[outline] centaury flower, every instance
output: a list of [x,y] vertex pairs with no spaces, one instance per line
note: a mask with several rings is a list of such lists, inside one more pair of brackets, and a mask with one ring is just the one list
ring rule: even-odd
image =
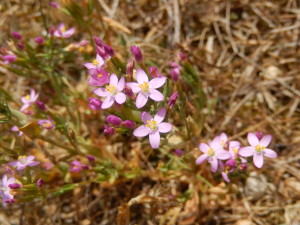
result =
[[161,92],[157,91],[156,89],[161,87],[166,81],[166,77],[153,78],[150,82],[147,75],[142,69],[138,69],[136,73],[136,75],[137,83],[133,82],[127,83],[127,85],[131,88],[134,93],[138,93],[137,99],[136,100],[136,104],[137,108],[142,108],[147,102],[149,97],[155,101],[161,101],[165,98],[164,97]]
[[51,129],[55,127],[53,126],[55,126],[53,121],[50,119],[42,119],[38,121],[38,124],[46,129],[50,130]]
[[119,104],[123,104],[126,100],[126,95],[123,93],[122,92],[125,86],[125,79],[123,75],[120,79],[119,81],[118,78],[115,74],[112,74],[110,77],[110,83],[104,88],[98,88],[94,90],[94,93],[99,96],[105,98],[105,99],[102,104],[101,108],[104,109],[106,109],[112,106],[115,101]]
[[105,84],[109,83],[109,75],[104,69],[100,68],[91,68],[93,69],[89,69],[89,74],[91,75],[88,81],[88,84],[92,86],[101,86]]
[[74,33],[75,32],[75,28],[71,28],[67,30],[66,29],[64,24],[62,23],[61,23],[58,28],[58,29],[55,30],[53,34],[54,36],[63,38],[67,38],[71,37]]
[[84,66],[88,69],[90,69],[99,68],[103,66],[105,62],[101,56],[97,54],[96,56],[96,60],[95,58],[92,63],[85,63]]
[[204,162],[206,159],[211,165],[211,170],[212,172],[216,172],[218,168],[218,159],[221,160],[225,160],[230,158],[230,154],[229,152],[224,150],[222,145],[220,145],[220,140],[215,138],[214,140],[208,143],[208,145],[204,143],[200,143],[199,148],[204,154],[203,154],[197,158],[196,163],[196,164],[200,164]]
[[15,167],[16,167],[17,170],[24,170],[27,166],[34,167],[32,166],[36,166],[40,163],[39,162],[35,161],[34,162],[35,156],[29,155],[31,156],[19,156],[18,160],[17,161],[9,162],[8,165]]
[[253,161],[255,166],[259,168],[263,167],[264,160],[264,156],[271,158],[277,158],[277,153],[273,150],[266,147],[270,144],[270,143],[272,139],[272,135],[267,135],[263,136],[259,141],[258,137],[255,134],[250,132],[247,137],[250,146],[241,148],[239,151],[239,154],[244,157],[254,156],[253,157]]
[[34,89],[31,89],[30,95],[28,95],[21,97],[21,101],[23,102],[23,106],[21,107],[20,111],[24,111],[26,109],[31,105],[35,103],[39,95],[37,92],[36,94]]
[[144,124],[134,130],[133,135],[137,137],[144,137],[148,135],[149,135],[149,139],[151,146],[155,149],[159,147],[160,143],[160,133],[167,133],[171,131],[173,127],[170,123],[165,122],[161,122],[164,120],[166,114],[166,110],[165,108],[161,108],[153,118],[150,114],[146,112],[142,112],[141,115],[141,119]]
[[2,204],[5,208],[7,202],[12,202],[9,200],[13,200],[14,198],[14,197],[10,192],[11,188],[8,186],[16,182],[14,177],[8,178],[7,175],[3,175],[2,178],[2,180],[0,180],[0,194],[2,198]]

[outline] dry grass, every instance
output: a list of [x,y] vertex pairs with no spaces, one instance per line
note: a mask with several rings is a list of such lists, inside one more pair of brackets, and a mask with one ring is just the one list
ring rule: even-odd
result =
[[[177,60],[176,55],[181,51],[186,53],[193,64],[198,68],[208,101],[204,113],[207,119],[200,137],[196,137],[195,143],[208,139],[221,132],[225,131],[233,138],[243,142],[248,131],[260,130],[273,134],[273,149],[279,153],[279,158],[275,160],[268,160],[264,168],[260,170],[249,168],[253,172],[246,178],[233,180],[232,184],[226,185],[219,179],[213,177],[205,167],[194,168],[195,174],[175,170],[162,175],[149,161],[153,153],[139,151],[139,144],[132,146],[129,154],[126,149],[122,149],[122,142],[116,138],[112,151],[123,165],[139,165],[143,171],[142,175],[134,179],[119,179],[113,183],[94,184],[83,186],[63,196],[38,202],[15,205],[0,213],[0,224],[117,224],[121,225],[134,224],[177,224],[181,225],[194,224],[202,224],[273,225],[278,224],[295,225],[300,224],[300,82],[300,2],[296,0],[278,0],[274,1],[246,0],[233,1],[165,0],[110,1],[100,0],[95,2],[98,12],[94,17],[94,27],[89,28],[96,34],[101,33],[107,42],[122,53],[124,47],[119,42],[121,36],[130,45],[137,42],[141,47],[145,58],[157,62],[161,70],[168,74],[168,62]],[[0,41],[7,46],[8,34],[13,30],[20,30],[24,35],[35,37],[43,27],[40,1],[42,3],[44,15],[51,13],[53,20],[57,22],[61,19],[52,8],[50,12],[46,1],[25,0],[27,1],[9,0],[0,3]],[[8,75],[0,77],[1,86],[5,89],[16,91],[15,100],[24,92],[21,87],[29,81]],[[172,197],[185,193],[190,190],[190,198],[182,204]],[[196,172],[205,177],[215,186],[210,188],[197,177]],[[190,153],[194,149],[184,149]],[[81,36],[89,38],[87,33]]]

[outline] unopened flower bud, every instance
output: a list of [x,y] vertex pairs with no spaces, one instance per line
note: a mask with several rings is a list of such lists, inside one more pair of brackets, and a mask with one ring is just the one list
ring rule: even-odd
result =
[[136,61],[140,63],[141,61],[142,63],[142,53],[139,47],[137,46],[131,46],[130,50],[132,53]]
[[179,78],[180,74],[180,72],[179,68],[172,68],[171,71],[171,77],[173,81],[177,82]]
[[105,125],[104,124],[105,130],[104,128],[104,133],[109,135],[113,135],[115,133],[115,129],[112,127]]
[[95,110],[100,110],[102,105],[102,101],[100,99],[91,97],[89,99],[89,103],[88,105],[90,109]]
[[114,115],[109,115],[111,116],[106,117],[106,122],[110,123],[111,124],[116,126],[120,126],[122,122],[121,118],[118,117]]
[[37,44],[42,45],[44,44],[44,39],[43,38],[39,36],[40,37],[36,37],[34,40]]
[[35,102],[38,107],[43,111],[47,111],[47,109],[45,105],[42,101],[36,100],[36,102]]
[[126,120],[122,122],[122,125],[129,129],[133,129],[136,125],[136,123],[130,120]]
[[180,149],[176,149],[174,152],[175,155],[179,157],[181,157],[184,153],[184,151]]
[[135,66],[134,60],[131,58],[127,64],[126,69],[126,75],[131,75],[132,76],[133,75],[133,71]]
[[170,62],[171,69],[172,68],[180,68],[180,67],[177,63],[173,62]]
[[116,54],[115,53],[112,47],[108,45],[103,45],[103,46],[105,50],[105,52],[108,56],[112,57]]
[[178,92],[176,90],[170,97],[169,102],[168,100],[168,105],[171,109],[173,107],[176,101],[179,96]]
[[157,68],[158,67],[153,66],[149,68],[149,72],[152,77],[154,78],[158,77],[162,77],[162,76],[159,72]]
[[18,189],[22,187],[22,185],[18,183],[14,183],[7,185],[10,187],[8,188],[14,189]]
[[50,3],[51,6],[57,9],[58,7],[59,9],[59,6],[56,2],[52,1]]
[[258,131],[256,134],[257,138],[260,140],[263,136],[263,132],[262,131]]
[[236,161],[232,159],[228,159],[230,160],[227,160],[225,165],[230,167],[231,168],[237,167],[236,166]]
[[18,32],[14,31],[12,32],[12,36],[18,40],[20,40],[24,37]]
[[94,156],[90,155],[86,155],[86,157],[90,162],[94,162],[96,160]]
[[103,46],[103,44],[99,37],[95,36],[93,37],[95,42],[97,46]]
[[179,55],[179,57],[180,61],[185,62],[183,61],[187,61],[187,57],[184,53],[180,52]]
[[23,41],[19,41],[17,44],[17,46],[20,50],[24,50],[25,49],[25,45]]
[[239,166],[240,170],[246,170],[247,168],[247,164],[245,163],[243,163]]
[[41,178],[39,178],[36,183],[39,188],[41,188],[43,186],[44,182]]

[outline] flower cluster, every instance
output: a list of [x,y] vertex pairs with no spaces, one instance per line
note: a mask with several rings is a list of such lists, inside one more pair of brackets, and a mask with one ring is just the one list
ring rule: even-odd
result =
[[[241,170],[247,169],[247,161],[244,157],[253,156],[253,160],[254,164],[257,168],[262,168],[264,161],[264,156],[271,158],[277,158],[277,154],[274,150],[267,148],[270,143],[272,138],[271,135],[266,135],[264,136],[259,132],[256,134],[249,132],[247,138],[250,145],[246,147],[242,147],[240,142],[236,141],[229,141],[227,136],[224,132],[219,136],[215,137],[212,141],[207,144],[205,143],[200,143],[199,149],[204,153],[198,157],[195,164],[201,164],[207,160],[211,165],[211,171],[215,173],[220,170],[225,181],[230,182],[228,174],[233,172],[237,167]],[[224,159],[225,163],[222,161]]]
[[[84,65],[88,70],[89,76],[88,83],[90,86],[97,87],[93,93],[102,99],[94,98],[89,98],[89,107],[93,110],[108,109],[114,106],[113,110],[115,110],[117,114],[122,114],[122,109],[121,105],[131,105],[131,101],[135,101],[136,111],[146,106],[150,98],[153,106],[156,107],[158,103],[164,101],[165,97],[158,89],[162,87],[166,82],[167,78],[159,73],[157,67],[150,67],[150,75],[154,78],[149,81],[149,77],[142,68],[134,69],[135,64],[132,58],[130,59],[126,68],[126,74],[109,73],[107,63],[113,63],[114,51],[110,46],[103,44],[101,40],[97,37],[93,37],[96,44],[96,56],[92,63],[85,63]],[[137,137],[144,137],[149,135],[149,138],[152,148],[158,148],[160,145],[160,133],[167,133],[171,131],[173,127],[170,123],[162,122],[166,115],[167,110],[165,108],[161,108],[153,118],[148,112],[144,111],[140,112],[140,119],[144,123],[133,131],[133,135]],[[115,133],[115,127],[118,127],[122,126],[128,129],[134,129],[137,123],[126,117],[121,118],[115,115],[111,115],[106,118],[106,122],[114,126],[114,127],[105,125],[104,133],[111,135]],[[137,63],[142,65],[143,59],[141,50],[136,46],[132,46],[130,49]],[[171,96],[168,106],[172,107],[178,96],[177,92]],[[131,81],[135,78],[136,82]]]

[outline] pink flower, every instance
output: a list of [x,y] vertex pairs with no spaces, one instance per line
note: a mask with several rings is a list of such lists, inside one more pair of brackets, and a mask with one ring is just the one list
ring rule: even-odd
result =
[[61,23],[58,28],[58,29],[55,30],[53,34],[54,36],[63,38],[67,38],[71,37],[74,33],[75,32],[75,28],[71,28],[68,30],[65,29],[65,25],[62,23]]
[[88,170],[90,167],[87,165],[82,164],[80,161],[73,161],[72,163],[71,161],[71,166],[70,171],[73,172],[79,172],[85,169],[86,170]]
[[119,104],[123,104],[126,100],[126,95],[123,93],[122,92],[125,86],[125,79],[123,75],[120,79],[119,81],[118,78],[115,74],[112,74],[110,77],[110,81],[109,85],[106,86],[106,88],[98,88],[94,90],[94,93],[99,96],[102,97],[106,98],[105,99],[102,104],[101,108],[104,109],[110,108],[114,103],[115,101]]
[[23,96],[21,99],[21,101],[22,101],[24,105],[21,107],[20,111],[22,111],[22,112],[26,109],[31,105],[35,103],[39,95],[38,93],[36,94],[34,89],[31,89],[30,95]]
[[157,77],[161,77],[164,76],[160,74],[157,68],[158,67],[153,66],[149,68],[149,72],[150,74],[153,78]]
[[108,83],[109,81],[109,75],[106,71],[101,68],[91,68],[93,69],[89,69],[89,74],[91,75],[88,81],[89,85],[94,86],[101,86]]
[[204,143],[200,143],[199,148],[204,154],[203,154],[197,158],[196,163],[196,164],[200,164],[204,162],[206,159],[211,165],[211,170],[212,172],[216,172],[218,168],[218,159],[221,160],[225,160],[230,158],[230,154],[229,152],[224,150],[222,144],[221,146],[219,137],[215,137],[213,141],[209,142],[208,145]]
[[12,34],[12,36],[18,40],[21,40],[23,37],[19,32],[15,31],[13,31]]
[[40,163],[36,161],[32,161],[35,159],[35,156],[31,156],[33,155],[29,156],[19,156],[18,161],[14,161],[7,164],[14,167],[16,167],[17,170],[23,170],[28,166],[32,167],[37,165]]
[[133,135],[137,137],[144,137],[148,135],[149,135],[149,139],[151,146],[155,149],[159,147],[160,143],[160,133],[167,133],[171,131],[173,127],[170,123],[165,122],[161,122],[164,120],[166,114],[166,110],[165,108],[161,108],[153,118],[150,114],[146,112],[142,112],[141,115],[141,119],[144,124],[133,131]]
[[240,149],[239,154],[244,157],[254,156],[253,157],[253,161],[255,166],[259,168],[263,167],[264,160],[264,156],[271,158],[277,158],[277,154],[274,150],[267,148],[271,141],[272,137],[271,135],[267,135],[263,136],[260,141],[258,138],[255,134],[250,132],[247,137],[250,146]]
[[103,58],[99,55],[97,53],[96,58],[97,59],[94,59],[92,63],[85,63],[84,66],[88,69],[92,69],[99,68],[103,66],[105,62]]
[[19,132],[18,135],[18,136],[22,136],[23,134],[23,132],[19,130],[20,129],[16,126],[13,126],[11,129],[11,131],[15,132]]
[[50,119],[40,119],[42,120],[38,120],[38,124],[48,130],[53,129],[55,125],[54,126],[54,122]]
[[136,75],[137,83],[133,82],[127,83],[128,86],[132,89],[133,93],[138,93],[137,99],[136,100],[136,104],[137,108],[142,108],[147,102],[149,97],[155,101],[161,101],[165,98],[164,97],[161,92],[157,91],[156,89],[161,87],[166,81],[166,77],[155,78],[150,81],[149,81],[148,77],[145,72],[141,69],[137,69]]
[[14,197],[11,193],[10,195],[10,189],[12,189],[8,186],[16,182],[14,177],[8,178],[7,175],[3,175],[2,178],[2,180],[0,182],[0,194],[2,197],[2,205],[5,207],[7,203],[14,199]]

